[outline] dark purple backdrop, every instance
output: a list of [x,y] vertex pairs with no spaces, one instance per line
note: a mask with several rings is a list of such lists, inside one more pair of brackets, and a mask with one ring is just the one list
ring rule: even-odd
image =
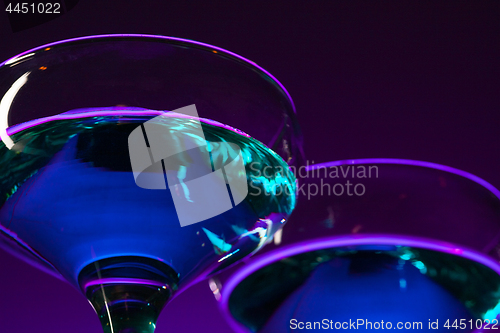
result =
[[[500,1],[305,1],[246,1],[202,2],[81,0],[75,8],[59,18],[34,28],[12,33],[5,14],[0,12],[0,61],[4,60],[30,48],[58,40],[86,35],[110,33],[137,33],[167,35],[202,41],[230,50],[254,61],[274,74],[288,89],[295,102],[305,137],[305,148],[309,162],[322,162],[341,159],[378,157],[416,159],[449,165],[476,174],[500,188],[500,145],[498,129],[500,122]],[[81,333],[100,332],[98,319],[85,299],[69,286],[36,270],[0,251],[0,332]],[[209,288],[203,283],[191,289],[170,304],[159,319],[157,332],[208,332],[227,333],[231,332],[220,316]]]

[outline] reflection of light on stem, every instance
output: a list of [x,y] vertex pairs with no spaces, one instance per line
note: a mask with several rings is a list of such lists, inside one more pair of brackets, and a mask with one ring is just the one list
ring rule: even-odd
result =
[[282,240],[282,235],[283,229],[278,229],[280,230],[276,231],[273,237],[274,239],[274,244],[276,245],[280,245]]
[[419,269],[422,274],[426,274],[427,273],[427,269],[424,263],[420,261],[416,261],[412,262],[412,265],[416,267],[418,269]]
[[224,260],[228,258],[234,254],[240,251],[240,249],[238,249],[233,252],[225,256],[218,260],[218,262],[222,262]]
[[[112,321],[110,312],[105,293],[103,284],[101,282],[101,290],[107,313],[109,320],[110,325],[111,333],[114,333]],[[96,270],[99,280],[102,280],[102,277],[100,271],[99,263],[97,261],[93,264],[95,264]],[[93,247],[91,247],[91,251],[94,258],[95,258],[95,253],[93,249]]]
[[400,288],[401,289],[406,289],[407,284],[406,279],[402,278],[399,280]]
[[8,116],[10,108],[14,98],[20,89],[27,81],[27,77],[32,72],[27,72],[15,81],[3,97],[0,102],[0,137],[3,142],[8,149],[11,149],[14,145],[13,140],[9,137],[7,133],[8,123]]
[[215,252],[218,254],[223,254],[229,252],[231,249],[232,245],[225,242],[224,240],[214,233],[205,228],[201,228],[205,233],[209,239],[209,241],[213,244]]
[[181,165],[177,173],[177,177],[184,191],[184,195],[187,201],[192,202],[194,202],[190,199],[189,194],[190,194],[189,189],[183,180],[186,178],[186,174],[187,170],[186,166]]
[[265,225],[265,227],[261,227],[259,226],[245,233],[240,236],[240,239],[244,237],[253,237],[258,236],[258,241],[259,243],[255,249],[252,253],[253,254],[259,250],[265,244],[268,239],[269,236],[272,229],[273,221],[269,219],[259,219],[259,223],[262,225]]
[[218,282],[213,279],[210,279],[209,282],[209,286],[215,297],[217,301],[219,301],[221,297],[220,291],[220,287]]
[[495,307],[487,311],[483,316],[483,317],[484,320],[488,319],[491,321],[495,319],[499,316],[500,312],[500,303],[498,303]]
[[103,296],[104,301],[106,309],[110,324],[111,333],[114,333],[112,321],[111,316],[109,309],[109,308],[106,297],[104,290],[103,284],[102,286],[101,284],[101,289]]

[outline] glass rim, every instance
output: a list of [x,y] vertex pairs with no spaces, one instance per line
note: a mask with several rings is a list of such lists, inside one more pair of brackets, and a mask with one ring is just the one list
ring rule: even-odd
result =
[[108,38],[113,39],[127,38],[148,39],[165,42],[177,45],[186,45],[217,54],[222,53],[219,56],[223,55],[233,60],[244,64],[266,75],[282,90],[290,104],[292,110],[296,115],[296,110],[294,102],[289,93],[282,83],[278,80],[269,72],[254,62],[240,55],[222,48],[210,44],[188,39],[176,37],[172,37],[160,35],[144,34],[104,34],[100,35],[92,35],[66,39],[42,45],[28,50],[18,54],[0,63],[0,68],[14,63],[18,60],[25,58],[38,51],[58,45],[95,39],[104,39]]
[[307,172],[319,169],[320,168],[325,168],[346,165],[380,164],[392,165],[414,166],[421,167],[443,171],[460,176],[480,185],[488,190],[500,200],[500,190],[485,180],[471,173],[452,167],[432,162],[408,159],[388,158],[368,158],[364,159],[353,159],[333,161],[315,164],[311,165],[307,165],[305,169]]
[[[199,52],[199,55],[207,55],[222,62],[226,67],[231,64],[260,77],[263,82],[270,84],[270,88],[276,93],[281,104],[281,117],[290,119],[292,127],[288,130],[291,134],[293,143],[292,154],[296,156],[293,163],[301,165],[304,159],[303,142],[303,136],[298,123],[295,104],[289,92],[279,80],[268,71],[254,62],[240,55],[220,47],[190,39],[151,34],[98,34],[94,35],[83,36],[61,40],[41,45],[22,52],[0,63],[0,72],[15,70],[15,66],[36,58],[44,52],[52,49],[56,53],[60,50],[71,49],[72,46],[82,46],[88,48],[96,47],[103,42],[115,43],[140,42],[169,46],[175,49]],[[0,112],[0,133],[6,137],[30,126],[38,123],[32,118],[10,122],[8,117],[13,113],[3,108]],[[68,117],[70,112],[66,109],[57,114],[52,113],[42,118],[48,118],[43,121]],[[251,134],[249,130],[241,129],[242,126],[229,127],[237,132],[245,133],[245,136]],[[172,111],[164,108],[152,108],[163,112]],[[267,141],[257,136],[252,135],[260,141]],[[169,59],[167,55],[165,62],[167,66]],[[90,105],[88,111],[96,106]],[[264,143],[270,147],[269,141]],[[274,143],[275,136],[270,143]],[[5,144],[5,139],[0,138]],[[20,81],[21,77],[16,82]],[[64,113],[64,116],[59,116]]]
[[[7,129],[7,133],[9,136],[25,130],[29,128],[49,122],[59,120],[68,120],[86,118],[113,116],[118,117],[140,117],[157,116],[181,118],[188,119],[192,119],[192,117],[174,111],[152,110],[145,109],[143,110],[132,110],[122,111],[120,107],[114,107],[112,108],[84,108],[64,113],[28,121],[11,126]],[[224,128],[249,138],[251,136],[240,130],[214,120],[203,118],[199,118],[198,120],[203,123],[217,127]],[[120,111],[120,114],[114,113],[115,109]],[[0,141],[2,140],[0,132]]]

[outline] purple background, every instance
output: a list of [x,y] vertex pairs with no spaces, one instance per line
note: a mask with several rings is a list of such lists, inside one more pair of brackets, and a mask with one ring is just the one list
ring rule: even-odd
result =
[[[5,13],[0,13],[0,62],[35,46],[59,40],[87,35],[111,33],[137,33],[165,35],[192,39],[222,47],[256,62],[277,77],[288,89],[295,102],[305,137],[305,149],[310,163],[353,158],[403,158],[429,161],[452,166],[475,174],[500,188],[499,128],[500,124],[500,1],[275,1],[271,4],[261,1],[220,1],[200,2],[82,0],[74,9],[54,20],[28,30],[12,33]],[[4,252],[0,252],[0,332],[100,333],[99,322],[86,300],[73,288],[24,264]],[[188,291],[169,305],[159,319],[157,332],[232,332],[222,320],[206,282]]]

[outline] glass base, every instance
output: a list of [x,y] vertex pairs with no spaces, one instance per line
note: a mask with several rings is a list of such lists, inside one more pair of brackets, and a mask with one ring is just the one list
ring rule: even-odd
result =
[[166,287],[160,287],[151,285],[131,284],[118,284],[104,284],[91,286],[87,288],[86,293],[87,298],[93,306],[99,317],[104,333],[151,333],[155,331],[157,318],[170,298],[172,292]]
[[102,259],[86,266],[79,274],[79,282],[84,294],[94,308],[99,317],[104,333],[150,333],[154,332],[159,314],[177,288],[178,280],[178,274],[169,266],[155,259],[133,256],[125,256]]

